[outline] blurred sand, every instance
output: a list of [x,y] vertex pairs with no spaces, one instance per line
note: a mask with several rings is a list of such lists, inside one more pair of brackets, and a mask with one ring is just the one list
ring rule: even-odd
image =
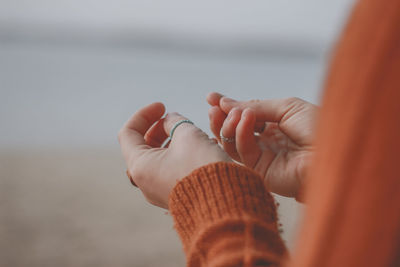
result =
[[[124,173],[125,167],[119,151],[100,149],[73,150],[68,151],[45,150],[25,151],[2,151],[0,158],[0,266],[138,266],[184,266],[184,257],[178,237],[174,231],[171,217],[164,211],[147,204],[138,190],[131,186]],[[297,209],[286,202],[285,212],[286,216],[281,219],[285,227],[285,238],[291,241],[296,223]]]
[[124,174],[124,164],[118,151],[88,150],[84,151],[46,151],[16,152],[0,155],[0,168],[0,204],[1,213],[0,222],[0,266],[184,266],[184,259],[178,238],[172,228],[172,220],[165,212],[146,203],[137,189],[131,186]]

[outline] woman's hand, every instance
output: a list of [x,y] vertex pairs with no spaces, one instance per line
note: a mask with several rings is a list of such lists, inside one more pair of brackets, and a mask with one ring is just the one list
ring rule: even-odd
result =
[[168,196],[172,189],[179,180],[190,174],[193,170],[209,163],[221,161],[231,161],[229,157],[218,145],[215,141],[211,139],[203,132],[192,124],[184,123],[178,126],[175,131],[171,142],[167,148],[161,148],[162,143],[164,142],[173,126],[178,122],[187,119],[176,113],[168,114],[164,119],[162,117],[166,109],[162,103],[153,103],[137,111],[125,124],[120,131],[118,136],[122,152],[128,167],[128,172],[131,176],[134,182],[143,193],[149,202],[160,207],[168,208]]
[[[211,106],[209,113],[211,130],[222,145],[225,151],[234,159],[253,169],[261,175],[267,188],[273,192],[285,196],[296,197],[305,176],[305,172],[308,165],[313,149],[312,143],[315,118],[318,112],[318,107],[312,104],[297,98],[270,100],[237,101],[224,97],[217,93],[212,93],[207,96],[207,100]],[[226,138],[234,138],[231,143],[220,139],[220,133]]]

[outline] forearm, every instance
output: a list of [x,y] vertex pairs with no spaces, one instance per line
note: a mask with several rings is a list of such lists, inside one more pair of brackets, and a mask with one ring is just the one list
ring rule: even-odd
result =
[[170,196],[169,206],[175,222],[175,227],[182,241],[187,258],[188,266],[278,266],[286,253],[286,249],[278,231],[276,209],[273,197],[265,189],[261,178],[254,172],[247,168],[234,164],[221,162],[208,165],[196,170],[177,184]]

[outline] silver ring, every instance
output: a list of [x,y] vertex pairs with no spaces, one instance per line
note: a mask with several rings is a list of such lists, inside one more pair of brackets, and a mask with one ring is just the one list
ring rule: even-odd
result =
[[163,148],[167,147],[167,146],[170,142],[171,141],[175,131],[177,127],[184,123],[188,123],[193,125],[195,124],[191,121],[187,119],[186,119],[179,121],[175,123],[170,132],[170,134],[169,136],[164,142],[161,146],[161,148]]
[[235,137],[229,138],[225,137],[222,133],[222,129],[220,133],[220,138],[222,142],[229,143],[234,143],[235,141]]

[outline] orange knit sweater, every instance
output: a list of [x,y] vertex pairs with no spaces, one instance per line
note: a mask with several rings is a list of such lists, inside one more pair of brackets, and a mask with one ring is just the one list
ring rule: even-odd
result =
[[294,266],[298,267],[379,266],[400,266],[400,48],[400,0],[362,0],[357,5],[339,43],[328,75],[317,133],[316,144],[317,150],[305,190],[305,197],[308,207],[294,254],[288,259],[286,249],[278,233],[276,209],[272,196],[265,189],[259,176],[247,168],[227,163],[214,163],[198,169],[178,183],[171,193],[169,207],[175,221],[175,227],[182,240],[188,266]]

